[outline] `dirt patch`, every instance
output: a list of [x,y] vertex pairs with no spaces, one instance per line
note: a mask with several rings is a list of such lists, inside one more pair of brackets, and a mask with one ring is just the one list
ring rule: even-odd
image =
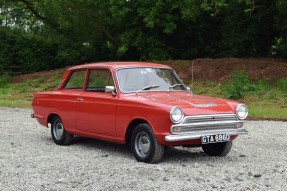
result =
[[[185,82],[197,81],[198,82],[209,80],[217,82],[221,82],[226,81],[230,79],[233,72],[242,70],[247,71],[251,79],[256,80],[264,78],[271,81],[276,81],[279,79],[287,79],[287,61],[282,59],[262,58],[251,58],[247,59],[239,58],[229,58],[213,59],[205,58],[203,59],[198,59],[186,61],[178,60],[163,61],[159,63],[170,65],[178,73],[181,79]],[[41,76],[47,77],[52,77],[57,74],[62,74],[68,67],[60,69],[21,75],[13,77],[12,82],[16,83],[28,79],[32,79]]]
[[189,61],[171,61],[161,62],[167,64],[173,67],[179,75],[184,81],[192,81],[192,79],[195,81],[202,81],[211,80],[217,82],[221,82],[229,80],[231,76],[234,71],[244,71],[248,72],[250,78],[254,80],[258,80],[264,78],[268,80],[275,81],[279,79],[287,79],[287,61],[283,60],[267,58],[262,58],[256,59],[252,58],[248,59],[238,58],[223,58],[221,59],[197,59]]

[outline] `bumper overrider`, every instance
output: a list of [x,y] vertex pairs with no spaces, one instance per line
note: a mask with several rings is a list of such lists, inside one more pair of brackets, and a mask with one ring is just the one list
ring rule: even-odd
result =
[[241,126],[243,126],[243,121],[238,119],[235,114],[221,114],[219,115],[210,115],[192,116],[188,116],[183,119],[181,123],[172,125],[171,128],[171,135],[165,136],[165,141],[169,142],[182,141],[199,139],[203,136],[215,135],[222,134],[227,134],[231,136],[236,136],[246,134],[249,132]]

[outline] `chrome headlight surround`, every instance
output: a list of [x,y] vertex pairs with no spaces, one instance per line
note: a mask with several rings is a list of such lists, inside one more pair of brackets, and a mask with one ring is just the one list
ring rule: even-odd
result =
[[236,109],[236,114],[239,119],[242,120],[246,118],[248,114],[248,110],[247,106],[243,104],[239,104]]
[[181,108],[177,106],[175,106],[171,109],[170,114],[170,118],[173,123],[179,123],[183,120],[184,116],[184,114]]

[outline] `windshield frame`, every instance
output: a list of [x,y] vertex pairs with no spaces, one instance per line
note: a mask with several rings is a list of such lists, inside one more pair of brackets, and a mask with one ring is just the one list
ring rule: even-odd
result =
[[119,90],[122,94],[126,94],[137,93],[137,91],[128,91],[126,92],[122,91],[121,85],[118,76],[118,72],[119,70],[130,69],[150,68],[155,69],[164,69],[172,71],[172,72],[177,80],[183,85],[184,89],[185,90],[156,90],[152,89],[150,90],[146,90],[140,91],[144,93],[149,92],[184,92],[189,91],[187,87],[182,81],[177,74],[172,68],[162,67],[144,66],[140,66],[138,67],[125,67],[117,68],[115,72],[118,86]]

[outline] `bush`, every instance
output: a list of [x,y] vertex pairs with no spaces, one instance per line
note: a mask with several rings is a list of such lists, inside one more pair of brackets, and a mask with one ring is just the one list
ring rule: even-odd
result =
[[241,71],[237,72],[234,72],[232,75],[231,81],[224,86],[225,93],[227,97],[227,98],[234,99],[239,99],[243,97],[244,97],[245,93],[252,91],[254,91],[256,87],[254,83],[250,81],[250,80],[246,71]]
[[284,92],[287,92],[287,80],[283,79],[277,81],[277,85],[280,90]]
[[39,37],[35,35],[30,35],[20,31],[7,28],[3,27],[0,27],[0,66],[17,66],[21,67],[21,72],[24,73],[32,72],[51,69],[53,68],[54,58],[57,52],[53,48],[53,44],[43,37]]
[[24,32],[18,30],[0,26],[0,67],[5,66],[17,66],[21,67],[21,73],[27,73],[46,70],[54,69],[72,65],[79,64],[96,60],[94,57],[96,51],[93,46],[85,46],[81,43],[76,43],[75,41],[63,38],[59,39],[59,38],[52,39],[46,38],[43,36],[28,34]]
[[7,86],[10,82],[11,80],[11,76],[9,74],[5,73],[1,75],[0,76],[0,88],[3,87]]

